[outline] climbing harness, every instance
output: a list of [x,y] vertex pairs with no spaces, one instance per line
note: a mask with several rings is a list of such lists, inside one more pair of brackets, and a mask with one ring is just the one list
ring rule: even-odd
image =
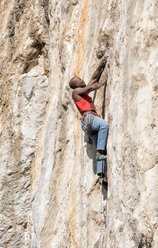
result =
[[[85,134],[84,137],[84,141],[88,143],[88,144],[92,144],[93,143],[90,136],[91,134],[96,132],[97,131],[92,131],[91,126],[92,120],[92,116],[94,115],[99,116],[94,112],[90,111],[86,111],[83,115],[81,121],[82,119],[82,128]],[[84,120],[84,124],[83,122]]]
[[92,111],[85,111],[82,116],[81,121],[83,121],[83,119],[89,115],[93,115],[98,116],[98,114],[96,112]]
[[[91,126],[92,120],[93,115],[98,116],[95,112],[91,111],[86,111],[85,114],[84,113],[81,120],[82,122],[82,127],[83,131],[87,134],[91,134],[92,132]],[[83,122],[84,120],[84,124]]]
[[[82,127],[83,131],[88,134],[92,133],[91,132],[91,125],[92,117],[91,113],[87,113],[84,117],[83,115],[83,121],[85,119],[85,122],[83,126]],[[86,117],[86,119],[84,118]]]

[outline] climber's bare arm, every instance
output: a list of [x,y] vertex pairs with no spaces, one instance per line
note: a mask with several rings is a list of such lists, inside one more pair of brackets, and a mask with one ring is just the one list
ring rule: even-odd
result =
[[79,101],[81,99],[81,95],[87,94],[92,91],[96,90],[105,85],[106,85],[107,81],[108,80],[104,80],[98,83],[94,83],[93,85],[89,85],[85,87],[81,88],[77,88],[73,90],[72,95],[72,96],[75,101]]
[[92,85],[98,82],[99,82],[99,80],[104,69],[107,62],[108,56],[105,56],[102,60],[101,62],[94,73],[93,74],[91,79],[88,85]]

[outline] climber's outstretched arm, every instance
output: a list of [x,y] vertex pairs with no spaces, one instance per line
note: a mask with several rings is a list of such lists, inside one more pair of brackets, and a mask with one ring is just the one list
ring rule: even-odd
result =
[[92,91],[96,90],[105,85],[106,85],[107,81],[108,80],[104,80],[98,83],[94,83],[93,85],[89,85],[85,87],[81,88],[77,88],[73,90],[72,97],[75,99],[73,100],[79,101],[81,99],[81,95],[87,94]]
[[107,62],[108,56],[105,56],[102,60],[101,62],[94,73],[93,74],[91,79],[88,85],[92,85],[98,82],[104,69]]

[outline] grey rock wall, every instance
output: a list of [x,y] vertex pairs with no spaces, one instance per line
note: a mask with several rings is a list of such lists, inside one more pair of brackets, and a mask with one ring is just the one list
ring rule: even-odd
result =
[[[157,209],[158,199],[158,182],[157,175],[158,171],[157,112],[158,101],[157,62],[158,49],[157,45],[158,7],[157,1],[142,0],[102,1],[83,0],[77,1],[52,0],[42,1],[3,0],[0,4],[0,98],[1,102],[0,113],[0,229],[0,248],[20,247],[47,248],[99,248],[103,247],[110,248],[158,248],[158,213]],[[108,143],[107,171],[108,183],[108,191],[97,183],[95,152],[93,146],[84,144],[84,136],[80,126],[80,117],[71,98],[71,91],[68,86],[69,79],[75,75],[82,77],[87,83],[104,53],[109,55],[109,60],[102,78],[108,77],[108,84],[105,92],[103,88],[99,89],[96,95],[95,102],[99,114],[108,121],[110,127]],[[93,91],[90,96],[95,96]]]

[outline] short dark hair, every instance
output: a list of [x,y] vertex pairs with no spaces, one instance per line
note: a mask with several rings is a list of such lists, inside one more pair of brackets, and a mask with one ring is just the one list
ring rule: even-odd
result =
[[69,84],[70,88],[75,89],[76,87],[77,79],[80,79],[78,77],[74,76],[69,82]]

